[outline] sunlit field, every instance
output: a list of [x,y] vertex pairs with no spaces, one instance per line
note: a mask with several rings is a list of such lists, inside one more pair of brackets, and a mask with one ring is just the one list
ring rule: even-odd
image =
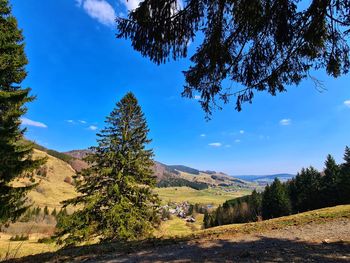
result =
[[187,201],[193,204],[197,203],[202,204],[211,204],[216,206],[222,204],[227,200],[231,199],[250,194],[252,192],[249,190],[237,190],[227,189],[227,191],[220,188],[210,188],[203,190],[197,190],[187,187],[170,187],[168,188],[158,188],[155,190],[158,194],[164,204],[171,202],[183,202]]

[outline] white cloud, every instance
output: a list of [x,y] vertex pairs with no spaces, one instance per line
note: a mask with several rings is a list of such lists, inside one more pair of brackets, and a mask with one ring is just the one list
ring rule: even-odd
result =
[[195,94],[194,99],[197,100],[201,99],[201,96],[200,95],[196,95]]
[[240,130],[239,132],[240,134],[244,134],[246,132],[244,130]]
[[27,118],[21,118],[22,125],[37,127],[42,128],[47,128],[48,126],[46,124],[39,122],[31,120]]
[[346,100],[345,102],[344,100],[344,105],[350,108],[350,100]]
[[225,148],[231,148],[231,146],[232,145],[229,144],[225,145]]
[[240,143],[242,141],[240,139],[236,139],[235,142],[236,143]]
[[80,120],[78,121],[82,124],[87,124],[87,122],[83,120]]
[[206,134],[202,133],[204,134],[200,134],[200,137],[206,137]]
[[285,126],[287,126],[291,124],[291,119],[284,119],[280,120],[279,124],[280,122],[280,125]]
[[67,120],[68,123],[72,123],[73,125],[74,121],[72,120]]
[[139,5],[140,2],[143,2],[143,0],[121,0],[121,2],[125,5],[127,9],[131,11],[132,10],[136,9]]
[[99,128],[96,126],[92,125],[88,127],[90,128],[89,129],[93,131],[97,130]]
[[82,7],[89,16],[95,19],[102,24],[106,25],[107,26],[113,26],[115,22],[116,14],[114,9],[113,8],[107,1],[103,0],[76,0],[76,2],[77,6]]
[[213,142],[215,143],[210,143],[207,145],[214,147],[220,147],[223,145],[219,142]]

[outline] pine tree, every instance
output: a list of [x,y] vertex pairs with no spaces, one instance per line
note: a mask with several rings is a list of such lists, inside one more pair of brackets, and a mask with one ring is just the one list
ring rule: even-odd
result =
[[339,190],[341,204],[349,204],[350,202],[350,148],[346,147],[344,155],[344,162],[341,167],[341,173],[339,185],[340,185]]
[[262,207],[262,214],[264,219],[268,219],[282,216],[287,215],[291,213],[291,203],[285,185],[282,184],[278,178],[275,178],[274,182],[269,186],[266,187],[263,194]]
[[306,169],[302,169],[300,173],[298,173],[296,177],[291,180],[287,185],[292,203],[294,212],[301,212],[314,209],[321,208],[323,203],[320,196],[321,186],[321,175],[315,168],[311,167]]
[[11,13],[11,9],[7,0],[1,0],[0,3],[0,225],[15,221],[27,210],[25,194],[35,185],[23,187],[12,187],[11,182],[23,176],[30,176],[34,170],[44,163],[46,159],[32,160],[32,152],[33,148],[32,144],[25,142],[23,136],[25,129],[21,129],[20,124],[20,118],[27,110],[24,104],[31,101],[35,98],[29,95],[30,89],[21,87],[21,83],[27,75],[25,68],[27,61],[24,51],[24,47],[22,31],[18,29],[16,19]]
[[258,219],[261,215],[262,197],[262,195],[260,194],[254,189],[251,195],[250,194],[249,202],[250,214],[251,212],[250,220],[255,221],[259,220]]
[[38,217],[39,216],[41,212],[41,208],[39,207],[38,206],[35,210],[35,216]]
[[57,215],[57,211],[55,207],[53,211],[52,210],[51,216],[56,217]]
[[[252,0],[240,1],[226,0],[214,1],[192,0],[185,1],[173,0],[142,0],[138,7],[130,12],[127,18],[117,18],[118,38],[129,38],[134,49],[157,64],[165,63],[172,59],[179,59],[188,56],[188,44],[195,39],[198,45],[191,57],[192,64],[184,73],[186,81],[182,95],[191,98],[198,94],[201,96],[200,104],[209,115],[215,107],[220,107],[220,100],[225,104],[232,98],[236,99],[236,109],[240,111],[242,102],[252,102],[256,91],[266,91],[273,96],[284,91],[293,84],[298,85],[302,79],[307,78],[312,69],[324,68],[329,75],[336,77],[348,73],[350,68],[349,57],[349,19],[350,13],[349,0],[318,0],[308,1],[286,0],[274,1]],[[230,89],[227,80],[237,83],[237,89]],[[315,80],[315,86],[320,84]]]
[[83,208],[57,222],[59,242],[63,242],[68,246],[97,236],[103,240],[132,240],[147,237],[158,222],[157,210],[159,199],[151,190],[156,185],[152,170],[153,162],[152,157],[154,152],[145,148],[150,141],[147,137],[148,130],[146,120],[136,99],[132,93],[127,93],[117,105],[106,120],[106,126],[98,136],[98,146],[91,149],[92,153],[86,159],[91,166],[80,174],[81,178],[77,182],[77,191],[81,194],[76,198],[69,201],[64,204],[81,205]]
[[204,221],[204,228],[208,228],[211,227],[210,216],[208,212],[209,211],[205,211],[204,216],[203,223]]
[[332,206],[338,204],[340,199],[338,189],[339,191],[340,173],[340,168],[337,164],[334,158],[330,155],[328,155],[326,160],[325,162],[325,166],[324,175],[322,179],[322,194],[323,206]]
[[45,217],[49,215],[49,211],[47,206],[45,206],[44,209],[44,217]]

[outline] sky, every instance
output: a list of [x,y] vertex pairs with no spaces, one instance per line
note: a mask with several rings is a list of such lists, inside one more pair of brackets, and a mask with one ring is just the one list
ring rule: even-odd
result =
[[[205,115],[196,99],[181,98],[184,81],[182,70],[186,70],[190,65],[189,58],[173,61],[163,65],[157,66],[132,49],[130,41],[117,39],[114,18],[118,16],[123,16],[138,5],[138,0],[11,0],[13,11],[25,36],[26,52],[29,62],[27,67],[28,75],[22,86],[32,88],[32,94],[37,96],[36,100],[28,105],[28,111],[21,123],[28,128],[26,137],[46,147],[60,151],[83,149],[96,144],[96,134],[104,125],[104,120],[127,91],[131,91],[135,94],[145,114],[150,130],[149,137],[153,140],[150,146],[154,149],[155,159],[166,164],[181,164],[199,169],[221,171],[231,175],[253,175],[279,173],[297,173],[302,167],[313,166],[322,170],[327,153],[332,155],[341,163],[345,146],[350,144],[350,76],[344,76],[337,79],[328,76],[322,71],[312,72],[313,76],[322,81],[326,89],[322,92],[318,91],[311,80],[305,80],[298,86],[288,87],[288,92],[273,97],[263,92],[256,94],[252,104],[244,104],[242,112],[235,112],[234,100],[221,111],[215,111],[210,121],[205,120]],[[193,54],[196,48],[196,40],[189,47],[189,55]]]

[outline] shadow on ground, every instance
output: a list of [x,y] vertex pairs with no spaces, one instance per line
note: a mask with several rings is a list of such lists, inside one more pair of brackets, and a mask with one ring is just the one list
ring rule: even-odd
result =
[[262,237],[258,237],[255,240],[249,241],[212,240],[194,240],[186,242],[182,241],[174,241],[170,244],[160,243],[156,241],[142,244],[110,244],[87,246],[76,248],[61,250],[55,253],[48,253],[25,257],[11,262],[99,262],[165,262],[175,261],[180,262],[350,262],[350,244],[346,242],[320,243],[311,243],[299,240],[294,240]]

